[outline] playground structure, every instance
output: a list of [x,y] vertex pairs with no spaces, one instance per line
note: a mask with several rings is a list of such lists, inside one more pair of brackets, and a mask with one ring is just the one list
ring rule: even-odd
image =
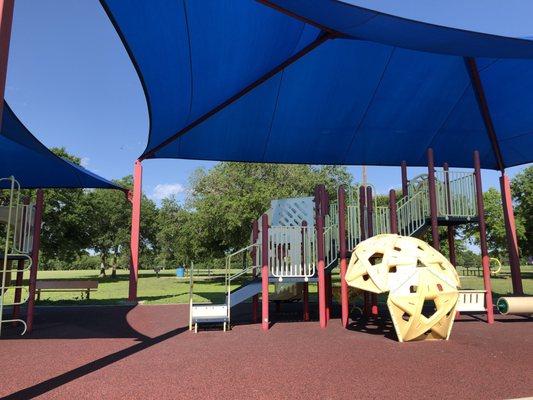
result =
[[[332,269],[340,267],[342,324],[348,327],[349,309],[348,299],[347,262],[349,252],[366,239],[375,236],[389,233],[418,238],[431,229],[434,249],[439,250],[438,225],[447,226],[451,264],[445,264],[448,277],[445,293],[457,297],[455,291],[459,284],[455,270],[451,271],[449,266],[455,264],[454,228],[459,224],[478,223],[480,230],[484,290],[459,292],[460,312],[484,312],[488,323],[493,323],[493,309],[490,279],[490,267],[486,244],[479,153],[474,153],[475,171],[450,171],[446,164],[440,171],[434,168],[433,151],[428,149],[428,172],[407,181],[407,166],[402,164],[402,197],[397,201],[395,190],[390,190],[388,206],[376,205],[372,186],[360,186],[353,190],[340,187],[336,201],[330,201],[323,185],[317,187],[314,197],[274,200],[269,210],[253,223],[251,244],[228,256],[226,272],[227,297],[224,304],[210,305],[212,315],[204,314],[202,322],[231,323],[231,308],[252,297],[253,317],[256,321],[259,314],[259,293],[262,301],[262,328],[267,330],[270,322],[268,304],[273,298],[269,291],[270,284],[300,284],[303,307],[303,320],[309,320],[308,284],[318,283],[319,318],[321,327],[326,327],[331,314],[332,298]],[[377,294],[385,289],[370,288],[369,284],[356,286],[364,291],[364,315],[378,315]],[[232,258],[243,254],[250,254],[251,264],[236,273],[231,273]],[[433,337],[448,338],[450,322],[443,325]],[[457,301],[449,300],[444,316],[453,311]],[[403,331],[399,338],[413,339],[421,336]],[[197,307],[206,306],[191,304],[191,315],[198,311]],[[438,314],[445,308],[437,306]],[[431,279],[426,274],[419,279]],[[390,298],[396,298],[393,290]],[[443,286],[440,281],[433,283]]]
[[[14,177],[0,178],[0,182],[9,182],[9,189],[5,198],[5,204],[0,205],[0,223],[3,230],[1,283],[0,290],[0,336],[3,324],[10,323],[14,325],[19,324],[23,326],[22,334],[32,329],[35,299],[38,256],[42,210],[42,190],[37,191],[37,203],[30,203],[28,198],[21,199],[20,185]],[[21,317],[21,306],[27,303],[27,311],[26,320]],[[28,284],[24,284],[24,276],[28,272]],[[6,310],[10,306],[12,315],[7,315]]]
[[387,303],[399,342],[417,340],[448,339],[453,325],[458,297],[459,277],[454,267],[444,256],[425,242],[417,238],[390,234],[382,234],[370,238],[357,245],[353,251],[345,279],[349,286],[377,294],[390,292]]

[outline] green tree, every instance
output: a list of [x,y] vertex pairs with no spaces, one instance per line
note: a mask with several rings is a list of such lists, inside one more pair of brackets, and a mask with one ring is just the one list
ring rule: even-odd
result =
[[[66,267],[80,256],[88,248],[90,239],[89,225],[87,217],[91,208],[86,200],[85,193],[82,189],[47,189],[44,194],[45,204],[43,215],[43,226],[41,236],[42,266],[46,267],[49,262],[58,261]],[[70,154],[63,148],[53,148],[52,151],[57,155],[79,165],[81,159]]]
[[157,235],[158,250],[159,252],[158,261],[166,267],[173,267],[180,265],[188,264],[189,260],[195,259],[199,251],[200,243],[195,239],[194,224],[194,213],[180,205],[174,197],[163,199],[161,206],[158,211],[158,223],[159,229]]
[[[485,212],[485,216],[487,237],[488,247],[490,254],[496,257],[507,257],[506,233],[501,202],[501,196],[499,191],[494,188],[490,188],[483,194]],[[464,235],[474,244],[479,245],[479,229],[477,224],[468,224],[464,229]],[[525,240],[525,230],[521,220],[517,218],[516,223],[517,233],[519,241]]]
[[521,251],[523,257],[528,257],[533,256],[533,166],[530,166],[515,176],[515,177],[512,181],[512,191],[513,197],[516,203],[515,208],[515,216],[517,221],[517,225],[523,225],[524,233],[520,238],[519,243]]
[[344,167],[312,167],[304,165],[255,164],[235,163],[220,163],[208,171],[200,169],[195,172],[191,180],[191,194],[187,206],[195,212],[191,227],[199,241],[203,250],[199,256],[206,258],[218,258],[223,256],[225,251],[241,247],[248,243],[252,221],[256,219],[269,208],[271,200],[289,197],[312,196],[316,184],[324,183],[330,196],[335,197],[338,184],[350,184],[351,177]]

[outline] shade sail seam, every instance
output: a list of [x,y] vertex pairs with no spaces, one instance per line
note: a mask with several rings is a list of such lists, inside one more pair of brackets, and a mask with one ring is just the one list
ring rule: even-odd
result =
[[359,130],[363,123],[379,89],[396,49],[396,47],[392,47],[388,58],[385,64],[382,72],[374,90],[371,95],[368,102],[364,112],[361,117],[355,129],[349,144],[346,149],[344,156],[342,158],[342,162],[345,163],[348,156],[351,150],[356,137]]
[[324,25],[320,24],[315,21],[309,19],[294,13],[276,4],[272,4],[269,0],[254,0],[267,7],[284,14],[292,18],[300,21],[304,23],[315,27],[322,31],[327,32],[335,36],[341,37],[345,35]]
[[[187,34],[187,38],[189,58],[190,82],[190,87],[189,106],[188,115],[186,120],[189,121],[191,116],[193,104],[194,96],[194,80],[192,56],[192,51],[190,29],[188,19],[188,12],[186,2],[186,0],[184,0],[182,4],[183,4],[184,17]],[[177,144],[178,146],[178,152],[179,150],[179,140]]]
[[[272,128],[274,123],[279,102],[279,98],[283,81],[285,70],[284,68],[281,72],[280,81],[279,81],[277,93],[273,112],[269,127],[269,131],[267,136],[265,142],[261,158],[264,160],[267,151],[270,138],[272,132]],[[294,53],[302,37],[306,25],[302,25],[298,38],[295,42],[295,44],[290,54]]]
[[152,158],[156,153],[158,151],[165,147],[192,129],[238,100],[251,91],[256,87],[265,82],[290,65],[325,42],[333,37],[330,33],[324,33],[297,53],[280,64],[253,82],[249,84],[227,100],[223,102],[198,118],[176,133],[166,139],[159,144],[143,154],[139,159],[141,161],[148,158]]
[[264,161],[270,139],[271,133],[272,133],[272,129],[276,115],[277,110],[279,102],[279,98],[283,81],[284,74],[285,70],[281,71],[280,79],[277,92],[273,111],[269,127],[269,130],[267,136],[265,140],[264,146],[261,158]]
[[533,131],[525,131],[527,132],[517,133],[511,136],[505,138],[501,138],[499,141],[500,143],[526,136],[533,135]]
[[[426,147],[431,148],[436,137],[440,134],[441,130],[445,127],[449,120],[449,119],[466,94],[468,89],[473,86],[469,80],[466,85],[461,94],[456,101],[449,111],[446,117],[438,128],[432,136]],[[420,159],[424,159],[426,156],[426,152],[423,152]]]

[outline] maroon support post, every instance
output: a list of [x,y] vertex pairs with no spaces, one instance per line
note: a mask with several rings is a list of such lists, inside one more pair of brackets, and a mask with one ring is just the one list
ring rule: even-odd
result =
[[131,260],[129,280],[129,292],[128,301],[137,301],[137,287],[138,279],[139,257],[140,231],[141,205],[142,193],[142,165],[140,160],[136,160],[134,166],[133,188],[132,199],[132,219],[131,226],[130,249]]
[[349,316],[349,288],[346,281],[347,263],[347,254],[346,229],[345,225],[346,221],[345,189],[341,186],[338,190],[338,207],[339,229],[339,245],[341,292],[341,319],[343,328],[347,328]]
[[269,269],[268,265],[269,251],[269,231],[268,215],[263,213],[261,221],[262,249],[261,253],[262,263],[261,271],[262,285],[262,329],[266,331],[269,329]]
[[486,293],[485,298],[487,314],[487,321],[490,325],[494,322],[493,309],[492,294],[490,276],[490,261],[488,253],[485,218],[484,213],[483,191],[482,189],[481,172],[479,152],[475,150],[474,155],[475,181],[476,191],[477,209],[479,224],[480,245],[482,260],[483,276],[484,286]]
[[438,227],[437,211],[436,184],[433,149],[428,148],[427,152],[428,164],[428,179],[429,201],[430,214],[431,224],[432,240],[434,248],[440,251],[440,247]]
[[[368,233],[368,237],[374,236],[373,225],[373,197],[372,188],[369,186],[367,186],[366,189],[367,219]],[[370,293],[371,313],[373,315],[378,315],[377,294],[375,293]]]
[[508,250],[513,290],[513,294],[518,295],[523,295],[523,290],[521,277],[519,251],[516,230],[515,219],[513,210],[510,184],[509,179],[503,172],[500,181],[501,191],[504,220],[506,231],[507,246]]
[[[257,242],[258,237],[259,233],[258,224],[257,220],[255,220],[252,225],[252,245],[254,245],[251,251],[252,265],[255,267],[256,265],[257,250],[255,246]],[[257,323],[259,315],[259,295],[255,294],[252,298],[252,319],[254,323]],[[256,268],[254,268],[252,272],[253,278],[257,278],[257,272]]]
[[318,267],[319,316],[320,327],[324,329],[327,325],[326,287],[325,266],[324,241],[324,217],[322,213],[322,209],[321,200],[324,199],[320,195],[320,188],[318,194],[319,201],[316,212],[316,223]]
[[[303,321],[309,321],[309,286],[308,282],[304,282],[302,290],[303,310]],[[307,229],[307,221],[302,221],[302,270],[304,269],[304,265],[306,261],[305,246],[305,239],[308,234]]]
[[[360,220],[360,233],[361,241],[367,240],[368,236],[368,226],[367,221],[368,219],[366,197],[366,186],[360,186],[359,191]],[[363,314],[366,316],[370,315],[370,297],[369,292],[365,291],[363,293],[364,304],[363,309]]]
[[390,226],[390,230],[392,234],[398,234],[398,230],[397,209],[397,202],[396,193],[394,189],[389,190],[389,210]]
[[401,170],[402,190],[402,197],[405,196],[407,196],[408,192],[408,186],[407,169],[407,165],[405,161],[402,161],[401,166]]
[[[325,283],[326,305],[326,320],[329,322],[331,314],[332,302],[332,282],[331,271],[325,271]],[[325,217],[329,211],[329,198],[326,190],[325,185],[320,185],[321,205],[321,209],[323,221],[325,221]],[[324,244],[324,255],[325,253],[325,242]],[[325,261],[324,263],[324,269],[325,267]]]
[[33,327],[34,311],[35,305],[36,285],[39,260],[40,241],[42,217],[44,208],[44,193],[42,189],[38,189],[36,195],[36,199],[34,219],[34,227],[32,249],[31,257],[32,259],[32,264],[30,269],[29,286],[29,295],[27,311],[27,331],[31,332]]

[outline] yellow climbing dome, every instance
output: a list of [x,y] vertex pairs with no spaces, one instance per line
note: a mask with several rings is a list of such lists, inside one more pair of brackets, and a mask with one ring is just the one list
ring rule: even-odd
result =
[[348,285],[360,289],[376,293],[390,292],[387,303],[399,341],[405,341],[431,339],[448,339],[453,323],[458,296],[459,278],[454,267],[443,255],[426,243],[416,238],[389,234],[375,236],[358,244],[353,251],[346,275]]

